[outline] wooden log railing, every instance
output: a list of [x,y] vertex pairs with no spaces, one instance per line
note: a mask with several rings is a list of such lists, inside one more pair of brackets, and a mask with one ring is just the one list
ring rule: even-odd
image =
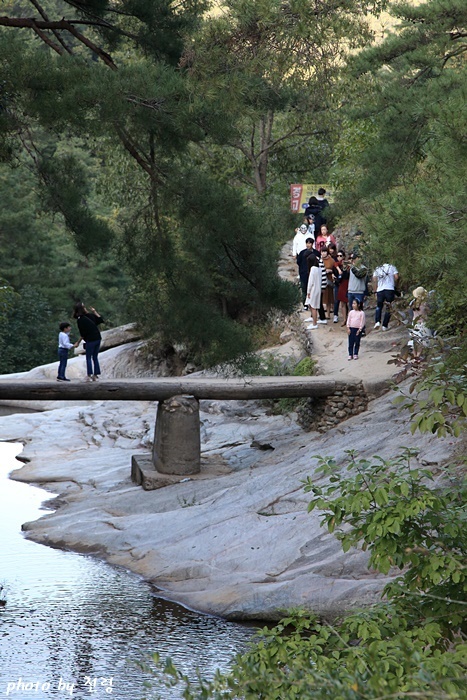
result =
[[[240,379],[204,377],[195,377],[144,379],[100,380],[96,382],[72,381],[64,383],[48,380],[0,379],[0,401],[74,401],[87,400],[136,401],[158,401],[154,447],[151,455],[132,455],[131,475],[133,480],[147,490],[161,487],[184,475],[200,473],[201,465],[199,399],[237,400],[312,397],[320,397],[332,394],[344,384],[331,378],[317,377],[288,377],[248,377]],[[359,384],[358,380],[346,380],[345,384]]]
[[28,381],[24,379],[0,379],[0,401],[15,400],[40,401],[99,400],[144,401],[163,401],[173,396],[185,394],[193,396],[197,399],[211,399],[236,400],[307,397],[329,395],[335,391],[337,382],[333,379],[320,377],[250,377],[239,379],[203,377],[191,378],[187,377],[108,380],[100,380],[96,382],[86,382],[78,380],[67,382],[44,380]]

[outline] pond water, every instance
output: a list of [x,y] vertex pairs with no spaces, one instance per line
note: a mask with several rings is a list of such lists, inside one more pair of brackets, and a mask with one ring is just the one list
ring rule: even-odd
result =
[[[157,598],[151,586],[132,573],[109,565],[93,557],[49,548],[24,539],[20,525],[43,515],[40,504],[51,496],[43,490],[8,479],[8,473],[21,465],[14,457],[22,450],[18,444],[0,443],[0,579],[6,604],[0,607],[0,698],[19,700],[59,698],[87,699],[116,698],[120,700],[157,697],[175,699],[181,697],[181,690],[166,688],[160,679],[140,669],[138,662],[147,660],[156,651],[164,658],[169,656],[179,668],[193,678],[197,666],[206,678],[212,675],[217,668],[227,669],[234,653],[243,650],[254,631],[254,627],[232,623],[213,617],[198,614]],[[149,691],[144,684],[150,681],[154,687]]]

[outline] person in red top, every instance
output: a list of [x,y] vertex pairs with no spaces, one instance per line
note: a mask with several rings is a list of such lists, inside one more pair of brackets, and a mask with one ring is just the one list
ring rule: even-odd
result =
[[330,244],[336,244],[336,239],[333,234],[329,234],[326,224],[321,225],[319,234],[316,239],[315,244],[316,249],[321,253],[322,249],[327,247]]

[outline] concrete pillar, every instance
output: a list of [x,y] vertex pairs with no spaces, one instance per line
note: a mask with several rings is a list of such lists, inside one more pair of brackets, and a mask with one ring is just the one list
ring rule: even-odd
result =
[[182,475],[200,473],[200,432],[199,401],[191,395],[177,395],[159,403],[156,420],[155,435],[152,457],[155,469],[160,473]]

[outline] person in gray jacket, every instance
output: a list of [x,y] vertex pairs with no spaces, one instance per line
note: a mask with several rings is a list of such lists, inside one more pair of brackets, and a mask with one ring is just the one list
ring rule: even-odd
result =
[[350,256],[348,264],[350,269],[348,291],[348,301],[349,309],[351,309],[353,300],[356,299],[361,304],[361,308],[363,308],[363,302],[367,292],[368,270],[361,260],[360,256],[358,252],[353,252]]

